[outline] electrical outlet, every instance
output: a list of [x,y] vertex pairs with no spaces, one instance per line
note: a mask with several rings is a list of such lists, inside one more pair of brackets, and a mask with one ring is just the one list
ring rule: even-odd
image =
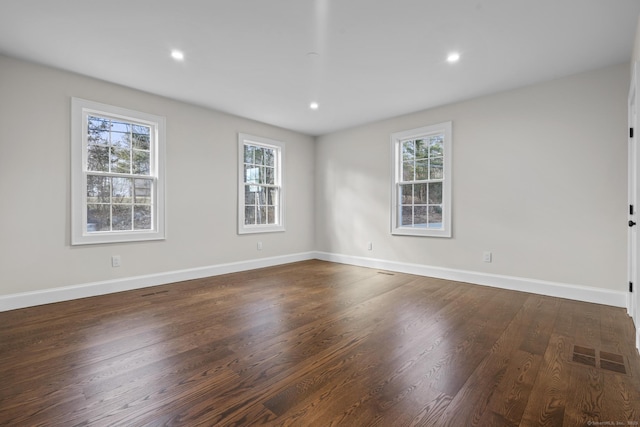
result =
[[120,267],[121,265],[121,259],[120,255],[115,255],[111,257],[112,268],[113,267]]
[[491,263],[492,261],[492,253],[489,251],[484,251],[483,254],[483,262],[487,263]]
[[263,246],[263,245],[261,241],[258,241],[257,244],[257,249],[258,251],[262,250]]
[[369,242],[368,245],[368,247],[367,247],[370,252],[373,248],[372,242]]

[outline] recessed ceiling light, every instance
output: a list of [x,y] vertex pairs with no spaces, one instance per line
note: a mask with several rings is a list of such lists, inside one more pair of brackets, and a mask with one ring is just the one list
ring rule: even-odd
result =
[[171,57],[176,60],[181,61],[184,59],[184,53],[178,50],[172,50],[171,53]]
[[457,52],[451,52],[447,57],[447,61],[450,63],[454,63],[459,61],[460,57],[460,54]]
[[317,110],[319,108],[319,104],[316,102],[311,102],[309,106],[309,108],[313,110]]

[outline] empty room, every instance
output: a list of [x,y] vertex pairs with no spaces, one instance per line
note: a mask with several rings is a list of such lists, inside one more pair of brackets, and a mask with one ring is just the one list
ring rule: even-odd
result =
[[640,120],[640,0],[182,0],[1,0],[0,7],[0,426],[549,426],[640,425],[640,237],[640,179],[636,129]]

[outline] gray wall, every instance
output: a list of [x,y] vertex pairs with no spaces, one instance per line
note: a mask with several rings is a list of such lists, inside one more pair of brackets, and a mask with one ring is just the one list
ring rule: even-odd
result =
[[[314,138],[301,134],[85,77],[0,56],[0,282],[0,295],[200,267],[253,259],[311,251],[314,247],[313,226]],[[167,121],[167,218],[168,236],[167,241],[70,247],[70,97],[78,97],[164,116]],[[286,142],[287,231],[283,233],[237,236],[237,132],[244,132]],[[111,268],[110,259],[115,253],[122,256],[122,267]],[[263,241],[263,250],[258,252],[255,247],[258,240]]]
[[[266,257],[318,251],[574,284],[623,291],[626,283],[626,118],[629,66],[625,64],[374,123],[316,138],[237,117],[11,58],[0,57],[0,295],[202,267]],[[160,115],[167,117],[167,241],[71,247],[69,241],[70,205],[70,98],[74,96]],[[390,133],[445,121],[453,120],[453,239],[390,236]],[[283,233],[237,236],[236,149],[238,131],[286,142],[287,231]],[[122,268],[111,268],[109,258],[116,253],[122,256]],[[482,263],[484,250],[493,251],[493,264]],[[264,251],[256,251],[256,241],[263,241]],[[373,251],[367,251],[367,242],[373,242]]]
[[[622,291],[626,285],[626,257],[627,149],[626,128],[629,64],[621,65],[382,121],[320,137],[316,147],[316,247],[319,251],[440,267],[589,286]],[[453,239],[398,236],[390,236],[390,133],[453,120]],[[493,262],[489,264],[482,261],[482,251],[493,251]],[[373,242],[373,251],[367,251],[367,242]]]
[[634,42],[634,46],[632,54],[632,64],[637,61],[640,61],[640,18],[639,16],[635,39]]

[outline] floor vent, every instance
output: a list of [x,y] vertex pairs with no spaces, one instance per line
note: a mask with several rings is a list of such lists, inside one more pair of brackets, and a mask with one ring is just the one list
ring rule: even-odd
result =
[[388,275],[390,276],[394,276],[395,274],[393,273],[378,271],[378,274]]
[[627,374],[628,370],[625,363],[625,358],[621,355],[580,346],[575,345],[573,348],[572,357],[572,361],[579,364],[587,366],[594,367],[613,372],[623,374]]

